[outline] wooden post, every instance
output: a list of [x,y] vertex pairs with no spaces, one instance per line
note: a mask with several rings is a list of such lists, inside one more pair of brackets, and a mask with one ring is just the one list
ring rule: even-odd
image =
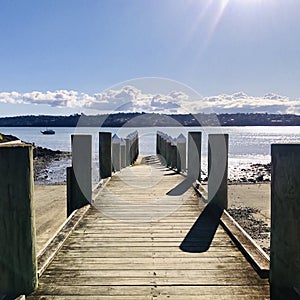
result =
[[209,134],[208,137],[208,200],[217,205],[221,209],[227,209],[228,203],[227,190],[228,168],[228,134]]
[[164,133],[163,140],[163,156],[162,154],[163,158],[163,162],[166,167],[167,165],[167,137]]
[[132,146],[133,144],[132,151],[132,165],[135,162],[138,156],[138,132],[136,131],[132,133]]
[[125,138],[126,150],[126,166],[130,166],[131,163],[130,158],[130,151],[131,145],[130,140],[129,138]]
[[130,164],[132,165],[134,162],[134,136],[131,136],[130,141]]
[[100,179],[104,179],[112,176],[112,164],[111,137],[111,133],[109,132],[99,132],[99,167]]
[[167,167],[171,167],[171,141],[169,135],[166,139],[166,163]]
[[122,139],[121,139],[120,143],[121,161],[121,168],[125,168],[126,166],[126,144],[124,140]]
[[135,150],[135,161],[136,161],[139,155],[139,138],[138,133],[136,130],[136,135]]
[[120,171],[121,167],[121,159],[120,142],[120,138],[116,135],[114,135],[112,139],[112,163],[113,171],[115,172]]
[[69,216],[73,211],[82,207],[92,202],[92,135],[71,135],[72,157],[72,167],[67,168],[67,216]]
[[160,160],[163,165],[167,164],[166,163],[166,143],[165,138],[163,133],[161,131],[160,136],[160,146],[161,144],[160,151]]
[[270,269],[270,283],[271,299],[300,299],[300,197],[300,178],[299,174],[300,166],[300,144],[273,144],[271,148],[272,161],[271,166],[271,242]]
[[189,132],[188,135],[188,177],[192,180],[197,180],[201,181],[201,147],[202,133],[200,132]]
[[138,138],[137,133],[134,139],[134,163],[136,161],[137,157],[137,152]]
[[34,210],[33,187],[33,151],[31,145],[22,144],[18,145],[0,146],[0,244],[0,290],[1,294],[13,295],[28,294],[32,292],[38,284],[35,245],[35,223]]
[[161,154],[160,145],[160,136],[159,132],[157,132],[156,137],[156,154],[159,155]]
[[185,171],[186,169],[186,139],[183,134],[180,134],[177,138],[176,143],[177,141],[177,170],[178,172]]
[[177,169],[177,147],[174,141],[172,141],[171,146],[171,166],[173,169]]

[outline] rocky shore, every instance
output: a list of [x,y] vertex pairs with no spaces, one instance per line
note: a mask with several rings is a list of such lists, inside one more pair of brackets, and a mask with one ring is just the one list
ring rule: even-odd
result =
[[[68,163],[71,159],[71,153],[58,150],[55,151],[47,148],[35,147],[33,152],[34,162],[33,161],[34,169],[34,177],[35,183],[40,184],[66,183],[65,175],[63,178],[60,174],[53,174],[54,171],[52,165],[56,165],[60,166],[64,165],[68,165]],[[65,172],[65,167],[64,169],[60,168],[61,169],[59,173]]]
[[[238,166],[229,166],[228,171],[228,183],[259,183],[270,182],[271,180],[271,163],[264,164],[262,163],[257,163],[253,164],[242,164]],[[204,168],[204,170],[202,170],[202,181],[207,182],[208,178],[207,172]],[[207,166],[203,166],[206,167],[207,170]]]
[[270,254],[270,226],[265,222],[257,217],[257,214],[260,213],[260,210],[256,208],[246,207],[235,207],[230,209],[229,207],[228,212],[250,236],[269,256]]
[[[60,165],[69,162],[71,158],[71,152],[65,152],[58,150],[53,150],[46,148],[40,147],[33,144],[34,148],[33,149],[33,159],[34,175],[34,179],[35,183],[42,184],[47,184],[48,182],[49,174],[53,174],[52,168],[49,168],[50,165],[56,162]],[[0,143],[10,142],[19,140],[18,138],[12,135],[5,135],[0,133]],[[66,179],[58,178],[56,183],[64,183]],[[27,143],[26,140],[22,142]],[[54,183],[52,180],[50,184]]]
[[250,164],[249,166],[235,167],[229,171],[229,182],[232,183],[255,183],[270,182],[271,178],[271,163],[264,164],[258,163],[254,164]]

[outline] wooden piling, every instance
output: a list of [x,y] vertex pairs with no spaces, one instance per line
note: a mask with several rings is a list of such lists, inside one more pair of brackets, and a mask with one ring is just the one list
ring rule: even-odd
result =
[[139,140],[138,133],[139,132],[135,131],[131,133],[125,138],[126,150],[126,165],[128,166],[134,164],[139,154]]
[[175,170],[176,169],[177,171],[177,146],[175,142],[173,141],[171,144],[171,168]]
[[201,147],[202,133],[200,132],[189,132],[188,135],[188,177],[193,180],[197,180],[201,181]]
[[11,295],[28,294],[36,288],[38,282],[35,247],[35,225],[34,210],[33,187],[33,154],[32,145],[18,145],[0,146],[0,249],[0,293]]
[[177,138],[176,140],[177,146],[177,171],[179,172],[186,171],[186,138],[182,135],[184,134],[180,134]]
[[72,167],[67,167],[67,216],[69,216],[73,211],[82,207],[87,204],[91,203],[92,195],[92,135],[71,135],[72,157]]
[[126,166],[126,144],[124,140],[122,139],[121,138],[120,145],[120,150],[121,156],[120,154],[121,160],[121,168],[125,168]]
[[121,169],[121,155],[120,142],[120,138],[116,135],[114,135],[112,139],[112,167],[114,172],[120,171]]
[[227,209],[228,205],[227,187],[228,171],[228,134],[209,134],[208,137],[208,200],[217,205],[221,209]]
[[166,165],[167,167],[171,167],[171,138],[172,137],[168,136],[166,138]]
[[271,148],[272,161],[271,166],[271,242],[270,269],[270,285],[271,299],[300,299],[300,211],[300,178],[299,174],[300,166],[300,144],[273,144]]
[[156,154],[159,155],[161,154],[160,140],[161,138],[159,132],[157,132],[156,137]]
[[130,155],[131,151],[130,153],[131,146],[131,142],[129,138],[125,138],[126,150],[126,166],[130,166],[131,164],[131,157]]
[[99,132],[99,171],[100,179],[104,179],[112,176],[112,154],[111,147],[112,149],[111,142],[111,133],[109,132]]
[[139,155],[139,139],[138,132],[136,131],[135,146],[135,156],[134,161],[136,161]]
[[165,136],[161,131],[160,133],[160,159],[162,164],[165,165],[166,165],[166,141]]
[[130,142],[131,145],[130,150],[130,164],[132,165],[134,163],[135,151],[135,137],[131,137]]

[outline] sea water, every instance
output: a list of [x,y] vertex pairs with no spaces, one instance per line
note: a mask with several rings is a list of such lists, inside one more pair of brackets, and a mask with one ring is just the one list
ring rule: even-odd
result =
[[[224,133],[229,134],[229,178],[232,174],[233,170],[248,166],[257,163],[265,164],[271,162],[271,144],[280,143],[300,143],[300,126],[246,126],[244,127],[164,127],[160,128],[156,127],[147,127],[135,128],[127,127],[115,128],[103,127],[99,128],[93,127],[76,128],[70,127],[66,127],[52,128],[56,131],[55,135],[44,135],[40,132],[46,128],[42,127],[0,127],[0,133],[14,135],[26,142],[33,143],[37,146],[45,147],[54,150],[71,151],[71,134],[91,134],[93,138],[93,175],[95,180],[97,180],[98,168],[98,131],[112,132],[123,138],[136,129],[139,133],[140,143],[140,154],[144,155],[155,154],[156,150],[156,134],[158,130],[164,132],[173,137],[177,137],[181,133],[186,136],[189,131],[202,131],[202,167],[205,172],[207,165],[207,135],[213,133]],[[50,177],[49,181],[62,181],[65,177],[65,167],[69,165],[70,161],[64,162],[53,162],[49,167]]]

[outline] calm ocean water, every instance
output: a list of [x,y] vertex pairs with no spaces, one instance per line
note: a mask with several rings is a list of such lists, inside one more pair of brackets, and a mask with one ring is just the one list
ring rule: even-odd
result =
[[[93,146],[95,170],[97,166],[98,131],[109,131],[116,134],[121,137],[125,137],[134,130],[138,130],[140,138],[140,153],[144,155],[149,154],[154,154],[156,150],[156,134],[157,130],[165,132],[175,138],[182,133],[187,136],[188,131],[203,131],[203,137],[202,149],[203,157],[203,164],[205,169],[207,152],[207,134],[212,133],[229,133],[229,169],[239,166],[254,163],[267,163],[271,161],[270,152],[272,143],[300,143],[300,127],[279,126],[261,127],[259,126],[255,127],[247,126],[245,127],[171,127],[159,128],[155,127],[137,128],[128,128],[124,127],[120,128],[92,128],[54,128],[57,134],[53,135],[43,135],[40,131],[46,129],[35,127],[0,127],[0,132],[6,134],[12,134],[27,142],[34,143],[38,146],[46,147],[55,150],[71,151],[71,134],[81,133],[93,135]],[[54,170],[61,168],[61,164],[55,165],[52,166]]]

